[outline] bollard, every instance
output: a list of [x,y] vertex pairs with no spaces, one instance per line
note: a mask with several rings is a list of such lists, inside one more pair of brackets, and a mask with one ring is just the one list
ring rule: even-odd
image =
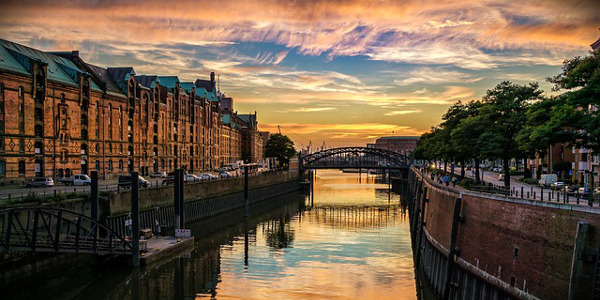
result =
[[536,197],[536,191],[534,191],[533,194],[533,199],[537,198]]
[[98,185],[98,171],[91,171],[91,185],[90,204],[91,218],[95,221],[99,221],[99,212],[98,210],[99,206],[99,202],[98,196],[99,198]]
[[132,226],[131,224],[132,232],[132,237],[131,241],[132,249],[132,263],[133,267],[139,267],[140,263],[140,253],[139,244],[140,234],[139,211],[139,189],[138,172],[131,172],[131,182],[132,186],[131,197],[131,208]]
[[[541,197],[541,201],[545,200],[544,199],[543,195],[544,193],[543,188],[541,188],[541,192],[540,193]],[[551,200],[550,198],[549,201]],[[534,197],[535,199],[535,196]]]
[[552,198],[551,196],[551,192],[548,192],[548,201],[551,202]]
[[[54,197],[56,197],[57,193],[56,188],[54,191]],[[9,193],[9,197],[10,199],[10,195]]]
[[528,190],[527,195],[527,199],[531,198],[530,197],[530,193]]
[[524,197],[523,193],[524,195],[524,188],[522,185],[521,190],[521,197],[522,199]]
[[180,226],[181,229],[185,228],[185,216],[184,195],[184,171],[182,168],[178,170],[180,174],[179,176],[180,180],[179,183],[180,187],[179,190],[180,194],[179,201],[180,201],[179,206]]
[[576,194],[576,203],[579,204],[580,204],[580,199],[578,191]]
[[246,219],[249,215],[249,206],[248,187],[248,173],[249,169],[247,165],[245,166],[244,167],[244,217],[246,217]]
[[174,223],[174,229],[180,229],[180,214],[179,216],[180,210],[179,206],[180,202],[179,197],[180,197],[180,193],[179,188],[180,190],[179,180],[180,174],[177,169],[176,171],[175,169],[174,176],[174,211],[173,215],[174,219],[173,225]]

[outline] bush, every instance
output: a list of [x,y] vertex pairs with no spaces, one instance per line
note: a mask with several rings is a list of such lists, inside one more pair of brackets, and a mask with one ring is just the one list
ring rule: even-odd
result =
[[538,180],[534,178],[520,178],[519,181],[525,183],[525,184],[536,185],[538,184]]
[[522,175],[524,175],[524,172],[522,171],[515,171],[511,170],[510,173],[511,176]]

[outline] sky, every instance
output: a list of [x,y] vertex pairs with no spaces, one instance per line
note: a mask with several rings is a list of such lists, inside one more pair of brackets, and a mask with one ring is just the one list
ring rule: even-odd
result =
[[522,0],[403,1],[333,0],[258,0],[178,1],[148,0],[143,1],[22,0],[0,2],[0,37],[41,50],[79,51],[85,61],[105,67],[133,66],[137,74],[178,75],[181,81],[192,81],[198,78],[207,79],[212,70],[218,75],[220,91],[234,98],[234,109],[242,114],[257,111],[260,130],[286,133],[299,147],[316,146],[363,146],[382,136],[397,135],[420,135],[439,123],[443,114],[452,103],[477,99],[504,79],[519,83],[539,82],[542,89],[550,92],[552,87],[545,78],[559,74],[564,59],[586,55],[592,43],[600,37],[600,1]]

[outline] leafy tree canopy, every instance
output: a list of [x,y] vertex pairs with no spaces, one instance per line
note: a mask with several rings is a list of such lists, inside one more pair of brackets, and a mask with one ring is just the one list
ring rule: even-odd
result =
[[270,136],[267,142],[265,152],[266,157],[276,157],[280,164],[285,164],[289,163],[291,157],[293,157],[296,153],[293,141],[290,140],[288,136],[280,134],[274,134]]

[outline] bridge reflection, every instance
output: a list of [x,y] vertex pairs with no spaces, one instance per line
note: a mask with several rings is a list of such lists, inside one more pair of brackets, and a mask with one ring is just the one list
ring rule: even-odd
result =
[[312,209],[311,213],[305,215],[306,221],[318,223],[336,228],[356,230],[373,229],[385,227],[400,220],[405,220],[408,216],[405,209],[397,205],[382,206],[378,205],[374,206],[317,206]]

